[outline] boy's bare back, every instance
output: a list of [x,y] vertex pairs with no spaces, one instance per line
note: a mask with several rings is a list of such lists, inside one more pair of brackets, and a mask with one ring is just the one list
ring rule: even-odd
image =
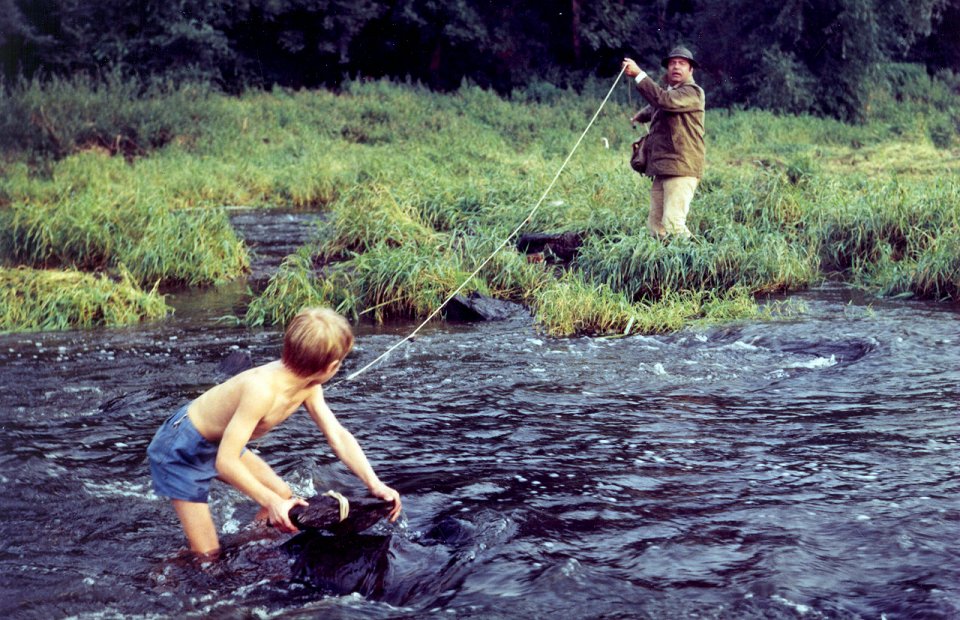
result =
[[258,438],[285,420],[309,399],[322,399],[322,389],[319,383],[303,386],[303,380],[292,373],[279,360],[249,369],[210,389],[193,401],[188,410],[188,414],[198,431],[208,440],[215,443],[220,441],[229,425],[238,414],[256,422],[250,435],[251,439]]

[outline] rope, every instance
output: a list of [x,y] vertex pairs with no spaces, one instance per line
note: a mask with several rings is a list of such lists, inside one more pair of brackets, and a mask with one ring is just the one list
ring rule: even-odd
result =
[[611,96],[626,68],[622,68],[603,100],[574,146],[533,208],[520,223],[480,264],[434,311],[407,336],[396,343],[371,362],[346,377],[331,387],[335,387],[346,381],[351,381],[385,358],[402,344],[414,338],[419,331],[437,315],[448,302],[460,293],[463,289],[493,258],[533,217],[536,213],[588,132]]
[[339,521],[343,521],[349,516],[349,502],[347,498],[338,492],[331,490],[329,490],[323,495],[331,497],[337,500],[339,504]]

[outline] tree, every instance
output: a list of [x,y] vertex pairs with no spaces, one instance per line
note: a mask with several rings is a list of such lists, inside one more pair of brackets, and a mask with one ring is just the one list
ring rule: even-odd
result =
[[346,77],[367,76],[416,80],[434,88],[457,88],[465,78],[503,92],[543,79],[560,86],[577,86],[588,72],[612,76],[624,55],[633,56],[646,70],[657,70],[661,56],[676,43],[691,47],[702,65],[697,75],[714,106],[737,104],[791,112],[811,112],[855,120],[862,112],[871,87],[881,77],[873,68],[891,61],[921,62],[945,75],[960,71],[960,0],[781,0],[772,4],[750,0],[595,0],[491,2],[487,0],[96,0],[0,0],[0,55],[4,76],[85,72],[94,75],[118,69],[145,78],[206,79],[232,90],[252,86],[335,86]]

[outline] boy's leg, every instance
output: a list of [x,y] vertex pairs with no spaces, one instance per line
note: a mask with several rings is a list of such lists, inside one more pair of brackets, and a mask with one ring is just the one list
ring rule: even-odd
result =
[[189,501],[173,499],[172,504],[180,520],[192,551],[199,554],[209,554],[219,550],[219,543],[215,526],[207,503]]
[[[282,498],[287,499],[293,496],[292,490],[272,469],[265,461],[248,449],[240,455],[240,460],[254,476],[262,484],[276,493]],[[263,520],[267,518],[267,509],[262,507],[253,520]]]

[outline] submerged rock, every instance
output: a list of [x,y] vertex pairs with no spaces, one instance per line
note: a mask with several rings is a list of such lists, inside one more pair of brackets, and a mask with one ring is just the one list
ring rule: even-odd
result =
[[384,597],[390,569],[390,536],[368,535],[331,536],[312,531],[306,531],[289,540],[283,547],[294,557],[292,576],[294,580],[338,595],[357,593],[369,598],[379,599]]
[[218,372],[228,376],[233,376],[250,368],[253,366],[252,359],[249,353],[237,350],[232,350],[226,357],[222,359],[218,367]]
[[467,295],[457,295],[449,301],[444,309],[444,318],[448,321],[462,321],[466,322],[485,321],[499,321],[513,318],[526,311],[523,306],[510,302],[496,299],[474,292]]
[[338,534],[362,532],[389,515],[392,504],[379,499],[369,498],[360,498],[349,501],[349,513],[345,520],[340,520],[340,504],[338,500],[328,495],[319,495],[308,500],[309,506],[294,506],[289,512],[292,523],[302,530],[326,530]]

